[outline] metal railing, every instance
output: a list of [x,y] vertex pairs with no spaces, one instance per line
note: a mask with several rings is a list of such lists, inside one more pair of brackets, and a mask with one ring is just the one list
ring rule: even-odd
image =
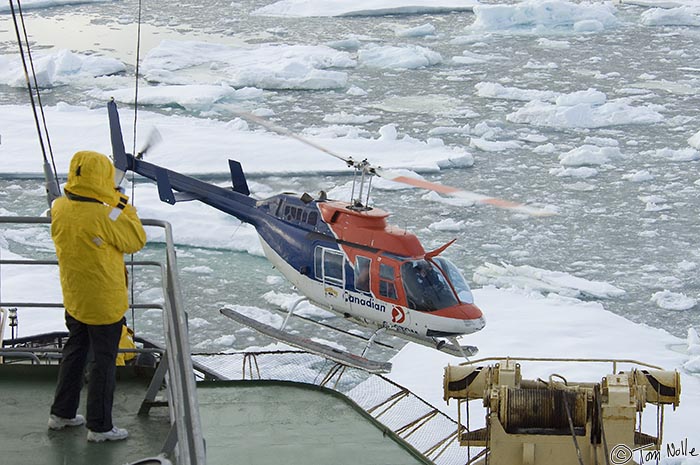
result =
[[[134,308],[160,308],[164,309],[165,359],[160,362],[167,365],[169,408],[171,427],[171,433],[164,448],[173,447],[179,465],[204,465],[206,461],[205,447],[200,418],[193,363],[191,357],[187,326],[187,317],[182,304],[182,295],[178,279],[176,257],[170,224],[164,221],[149,219],[142,219],[143,225],[163,228],[165,235],[165,264],[155,261],[133,262],[136,264],[159,266],[163,285],[164,305],[135,305]],[[50,219],[45,217],[10,217],[0,216],[0,225],[13,224],[50,224]],[[0,301],[0,307],[16,307],[63,308],[63,303],[33,302],[4,302]],[[0,265],[20,265],[24,266],[41,265],[57,265],[57,260],[5,260],[0,257]],[[7,350],[8,354],[12,352],[32,352],[26,349],[21,351]]]

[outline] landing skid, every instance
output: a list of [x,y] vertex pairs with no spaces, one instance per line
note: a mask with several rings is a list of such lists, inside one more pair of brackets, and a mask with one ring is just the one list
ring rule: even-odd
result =
[[[371,338],[374,345],[381,346],[389,349],[398,350],[398,348],[385,342],[374,340],[372,336],[368,337],[364,335],[345,330],[319,320],[298,314],[293,312],[301,302],[311,302],[306,298],[300,298],[293,303],[287,311],[279,308],[274,308],[275,311],[286,313],[285,319],[280,329],[284,330],[291,316],[316,325],[327,328],[335,332],[340,333],[355,338],[363,340],[369,343]],[[348,318],[354,323],[359,324],[365,327],[369,327],[368,325],[354,318]],[[318,304],[312,304],[320,308],[326,308]],[[343,317],[341,314],[328,310],[337,315]]]
[[371,360],[349,353],[340,350],[278,329],[259,322],[241,314],[230,308],[224,308],[220,310],[223,315],[264,334],[272,338],[298,348],[350,367],[361,369],[370,373],[389,373],[392,367],[391,363]]
[[478,347],[470,345],[460,345],[455,337],[449,338],[449,342],[444,339],[437,339],[406,334],[401,334],[398,336],[410,341],[430,347],[454,356],[468,358],[478,354]]
[[294,302],[289,308],[286,316],[280,330],[284,330],[289,320],[292,315],[296,317],[312,323],[327,327],[335,331],[344,333],[367,341],[367,345],[362,354],[363,358],[372,344],[378,345],[395,349],[395,347],[385,343],[375,340],[378,334],[387,330],[393,335],[406,340],[433,348],[454,356],[467,359],[477,354],[479,349],[476,346],[468,345],[461,346],[455,337],[439,339],[414,335],[396,329],[390,325],[381,325],[347,315],[343,315],[335,311],[320,304],[313,302],[312,303],[320,308],[324,308],[355,323],[365,327],[374,329],[375,331],[369,338],[345,331],[314,319],[305,317],[294,313],[297,307],[303,302],[311,302],[305,297],[301,297]]

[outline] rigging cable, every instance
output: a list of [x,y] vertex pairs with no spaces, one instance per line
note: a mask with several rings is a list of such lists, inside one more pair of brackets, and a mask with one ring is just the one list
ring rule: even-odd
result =
[[[61,196],[60,185],[57,175],[56,167],[44,111],[35,70],[22,10],[21,5],[19,0],[15,0],[17,4],[17,11],[15,11],[14,0],[9,0],[15,30],[29,96],[44,162],[44,172],[46,180],[46,187],[49,206],[55,198]],[[39,121],[39,116],[37,112],[37,103],[39,108],[43,125],[43,134],[42,131],[42,125]],[[26,46],[26,58],[22,42],[22,35],[23,35]],[[23,34],[20,33],[20,29],[17,17],[21,20]],[[32,89],[32,83],[29,76],[30,67],[34,85],[34,89]],[[50,158],[50,165],[47,155],[46,146],[48,146],[48,150]],[[45,133],[46,145],[44,143],[44,135]],[[36,103],[34,97],[34,93],[36,93]],[[27,57],[29,62],[29,67],[27,65]]]
[[[137,158],[139,157],[136,151],[137,132],[138,110],[139,71],[141,39],[142,0],[138,0],[137,27],[137,35],[135,65],[135,82],[134,105],[133,136],[132,152]],[[134,305],[135,299],[135,294],[133,282],[135,277],[133,260],[135,254],[131,254],[131,273],[132,280],[131,291],[131,327],[135,334],[135,309]],[[134,205],[135,195],[135,175],[132,170],[131,177],[131,196],[132,206]]]

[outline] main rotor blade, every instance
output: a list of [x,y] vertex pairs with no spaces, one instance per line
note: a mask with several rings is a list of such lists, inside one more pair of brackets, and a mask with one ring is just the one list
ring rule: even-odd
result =
[[552,216],[556,214],[555,212],[522,204],[469,191],[438,183],[396,174],[390,171],[379,168],[375,168],[374,173],[383,178],[393,181],[432,191],[453,197],[467,200],[477,204],[484,204],[493,206],[499,208],[511,210],[533,216],[543,217],[544,216]]
[[372,173],[389,180],[433,191],[454,197],[465,199],[474,203],[491,205],[499,208],[512,210],[532,216],[551,216],[557,214],[551,211],[529,206],[519,203],[480,194],[437,183],[395,174],[371,165],[365,160],[357,162],[350,157],[345,157],[298,135],[286,129],[248,112],[238,112],[235,114],[248,121],[253,122],[281,135],[294,139],[345,162],[348,166]]
[[315,143],[296,134],[289,130],[257,116],[251,113],[245,112],[235,112],[238,116],[248,121],[253,122],[281,135],[292,138],[325,153],[343,161],[349,166],[351,167],[355,165],[355,161],[350,157],[345,157],[334,152],[327,148]]

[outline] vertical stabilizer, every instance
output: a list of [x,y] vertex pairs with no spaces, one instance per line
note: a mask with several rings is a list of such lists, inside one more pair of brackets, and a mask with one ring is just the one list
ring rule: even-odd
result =
[[116,104],[113,99],[108,102],[108,113],[110,128],[110,135],[113,159],[115,168],[115,186],[120,186],[128,167],[128,162],[125,150],[120,122]]
[[229,159],[229,166],[231,175],[233,190],[244,195],[249,196],[250,194],[249,188],[244,174],[242,168],[241,164],[237,161]]

